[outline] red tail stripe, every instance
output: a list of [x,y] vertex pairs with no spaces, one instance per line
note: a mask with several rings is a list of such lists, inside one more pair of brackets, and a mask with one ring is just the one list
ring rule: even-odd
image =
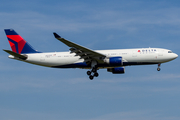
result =
[[9,43],[13,52],[17,52],[16,49],[15,44],[9,41]]
[[15,50],[16,52],[15,47],[18,47],[19,54],[20,54],[24,47],[26,43],[26,41],[19,35],[7,35],[8,38],[18,43],[18,46],[12,45],[13,47],[12,48],[13,52]]
[[7,35],[7,37],[17,42],[21,41],[22,40],[24,39],[19,35]]

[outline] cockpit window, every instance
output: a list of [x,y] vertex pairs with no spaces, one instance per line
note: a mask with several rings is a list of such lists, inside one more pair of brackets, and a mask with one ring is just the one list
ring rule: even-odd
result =
[[174,53],[172,51],[168,51],[168,53]]

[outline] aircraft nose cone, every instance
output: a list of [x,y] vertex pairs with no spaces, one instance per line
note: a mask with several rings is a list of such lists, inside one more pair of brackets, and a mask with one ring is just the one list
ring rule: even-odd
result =
[[178,56],[176,53],[172,53],[168,55],[171,55],[168,57],[169,61],[176,59]]
[[174,52],[172,58],[175,59],[179,56],[175,53]]
[[177,56],[179,55],[175,54],[175,58],[179,57]]

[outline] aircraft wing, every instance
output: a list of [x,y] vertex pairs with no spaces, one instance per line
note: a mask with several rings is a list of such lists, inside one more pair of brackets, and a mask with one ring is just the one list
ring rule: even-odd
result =
[[57,39],[65,44],[70,47],[72,48],[68,49],[72,52],[70,53],[76,53],[76,55],[77,55],[84,59],[86,63],[91,62],[89,61],[95,60],[99,62],[103,62],[102,59],[103,58],[107,57],[106,56],[106,55],[99,53],[90,49],[77,44],[72,42],[60,37],[57,33],[53,33],[56,39]]

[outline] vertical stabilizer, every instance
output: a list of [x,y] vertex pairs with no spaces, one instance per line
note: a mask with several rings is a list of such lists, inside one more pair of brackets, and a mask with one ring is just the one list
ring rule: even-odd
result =
[[33,48],[29,43],[28,43],[19,35],[12,29],[4,29],[5,32],[8,39],[10,45],[13,52],[20,54],[35,53],[40,53],[34,49]]

